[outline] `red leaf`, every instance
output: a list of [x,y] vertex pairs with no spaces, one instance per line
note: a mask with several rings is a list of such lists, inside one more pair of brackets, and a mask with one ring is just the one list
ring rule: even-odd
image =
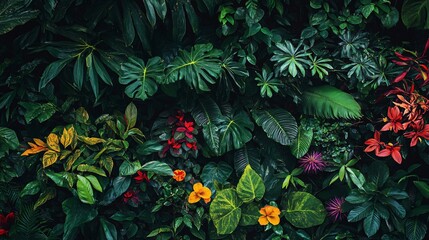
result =
[[429,37],[427,41],[428,42],[426,42],[424,50],[421,56],[421,57],[425,56],[426,53],[429,48]]
[[395,78],[393,82],[396,83],[402,81],[405,77],[410,69],[408,69]]

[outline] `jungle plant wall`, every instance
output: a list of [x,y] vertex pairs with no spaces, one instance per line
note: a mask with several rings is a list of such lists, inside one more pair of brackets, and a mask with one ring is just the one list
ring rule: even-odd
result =
[[0,6],[0,239],[351,239],[426,239],[429,216],[429,56],[429,2],[425,0],[388,1],[384,0],[305,0],[200,0],[1,0]]

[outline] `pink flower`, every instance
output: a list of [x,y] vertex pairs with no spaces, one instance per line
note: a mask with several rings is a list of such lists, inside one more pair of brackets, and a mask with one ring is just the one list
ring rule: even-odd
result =
[[322,154],[319,152],[313,152],[309,154],[307,154],[302,158],[299,160],[300,166],[301,167],[303,168],[305,173],[317,173],[323,170],[326,166],[327,165],[326,162],[324,162],[322,158]]
[[328,213],[328,214],[334,222],[339,221],[341,221],[345,215],[342,210],[342,206],[346,200],[343,198],[336,197],[332,199],[326,204],[326,209]]

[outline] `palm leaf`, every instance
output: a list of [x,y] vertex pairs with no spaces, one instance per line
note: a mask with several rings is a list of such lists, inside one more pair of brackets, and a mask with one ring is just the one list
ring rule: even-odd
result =
[[134,57],[128,59],[128,62],[124,63],[121,67],[121,74],[119,80],[121,84],[127,85],[125,92],[129,97],[134,98],[138,98],[142,100],[145,100],[156,93],[157,89],[158,89],[157,82],[161,81],[164,77],[164,65],[159,57],[150,58],[147,62],[147,64],[141,59]]
[[283,109],[272,109],[268,110],[256,110],[252,111],[252,115],[256,123],[264,130],[268,137],[279,143],[283,145],[290,145],[294,141],[297,136],[298,127],[295,118],[287,111]]
[[305,155],[308,151],[310,147],[312,141],[313,135],[313,130],[311,129],[304,129],[301,125],[298,130],[298,135],[296,140],[292,143],[291,148],[291,152],[296,158],[300,158]]
[[198,44],[191,48],[190,52],[182,50],[172,63],[167,68],[167,77],[163,83],[172,83],[184,79],[191,88],[202,91],[210,91],[208,84],[214,84],[221,74],[221,66],[219,58],[222,54],[222,50],[214,49],[212,44]]
[[334,87],[327,85],[324,86],[314,87],[304,92],[302,97],[303,101],[303,111],[305,114],[309,114],[324,118],[333,119],[343,118],[346,119],[356,119],[362,117],[361,110],[359,105],[350,94],[344,92]]

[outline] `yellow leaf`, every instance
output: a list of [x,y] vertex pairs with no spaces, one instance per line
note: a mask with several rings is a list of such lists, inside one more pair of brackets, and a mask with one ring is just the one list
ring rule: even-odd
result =
[[60,139],[61,144],[66,148],[71,144],[71,139],[69,135],[69,133],[66,129],[65,127],[63,130],[63,132]]
[[49,135],[47,139],[47,143],[50,149],[56,151],[56,152],[60,152],[59,139],[57,135],[53,133],[49,134]]
[[42,162],[43,166],[43,168],[45,168],[55,163],[57,160],[59,156],[59,153],[52,150],[48,150],[43,156]]
[[37,145],[43,147],[47,147],[46,143],[44,143],[41,139],[35,138],[33,138],[33,140],[36,144]]
[[100,138],[91,137],[79,136],[78,139],[86,144],[90,145],[94,145],[100,143],[105,142],[105,140]]
[[71,169],[75,161],[80,157],[81,153],[81,152],[78,148],[68,159],[67,161],[65,170],[68,171]]

